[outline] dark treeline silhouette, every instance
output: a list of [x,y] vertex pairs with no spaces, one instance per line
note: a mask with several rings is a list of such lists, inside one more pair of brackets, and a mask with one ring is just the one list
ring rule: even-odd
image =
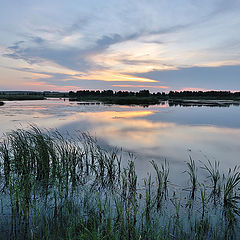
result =
[[239,98],[240,96],[240,92],[221,91],[220,91],[170,91],[168,95],[169,98],[195,98],[193,97],[200,98],[218,98],[220,99],[225,98],[223,99],[232,98]]
[[69,92],[69,97],[70,101],[94,100],[102,101],[106,104],[110,104],[129,105],[142,105],[159,104],[159,103],[163,97],[162,93],[155,93],[151,94],[148,90],[140,90],[139,92],[125,91],[121,91],[105,90],[101,91],[97,90],[98,91],[86,90],[80,90],[82,91],[72,92],[74,91]]
[[0,96],[3,95],[25,95],[29,96],[32,95],[34,96],[39,95],[43,95],[43,92],[27,91],[0,91]]
[[103,90],[104,91],[96,90],[98,91],[90,90],[82,90],[76,92],[70,91],[69,93],[69,97],[72,98],[89,98],[110,97],[156,97],[164,99],[174,99],[195,98],[216,99],[233,99],[240,98],[240,92],[220,91],[170,91],[169,93],[161,92],[154,93],[150,93],[149,90],[141,90],[138,92],[127,91],[123,91]]
[[91,97],[134,97],[132,96],[139,97],[150,97],[157,96],[159,97],[167,95],[163,92],[164,93],[157,92],[159,93],[150,93],[149,90],[141,90],[138,92],[126,91],[122,91],[104,90],[103,91],[97,90],[98,91],[90,90],[83,90],[75,92],[71,91],[69,93],[69,97],[72,98]]

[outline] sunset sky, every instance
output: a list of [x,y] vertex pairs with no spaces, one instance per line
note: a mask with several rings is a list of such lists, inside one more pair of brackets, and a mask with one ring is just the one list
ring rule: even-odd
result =
[[40,0],[2,0],[0,11],[0,90],[36,90],[65,91],[83,89],[105,89],[138,91],[142,89],[148,89],[152,92],[189,89],[196,90],[227,90],[240,91],[240,0],[234,0],[104,0]]

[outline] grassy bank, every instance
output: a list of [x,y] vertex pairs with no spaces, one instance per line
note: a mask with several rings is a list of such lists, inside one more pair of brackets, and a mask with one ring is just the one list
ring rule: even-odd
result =
[[0,152],[0,175],[1,203],[0,230],[2,239],[144,239],[240,239],[239,222],[240,209],[239,202],[239,193],[240,173],[237,167],[224,175],[220,171],[219,164],[208,162],[202,165],[207,177],[206,181],[199,183],[196,164],[191,158],[186,164],[186,170],[183,174],[189,178],[187,189],[173,184],[169,178],[169,171],[173,170],[166,161],[158,166],[154,161],[149,162],[155,171],[153,175],[148,174],[144,180],[139,179],[134,166],[135,157],[131,154],[124,161],[129,164],[122,164],[122,154],[117,149],[106,151],[99,146],[96,140],[84,133],[80,133],[73,137],[63,136],[57,131],[50,132],[41,130],[36,127],[32,127],[28,130],[19,130],[13,131],[1,139]]
[[43,100],[45,99],[44,96],[40,95],[22,95],[24,94],[16,95],[2,95],[4,94],[0,95],[0,100],[9,101],[16,101],[31,100]]
[[240,106],[240,100],[238,99],[232,99],[204,98],[197,97],[193,98],[180,98],[156,97],[143,97],[129,96],[119,97],[115,96],[109,97],[100,97],[88,96],[90,97],[71,98],[68,100],[73,101],[77,101],[81,102],[82,101],[87,102],[96,101],[101,102],[107,104],[128,105],[137,105],[146,106],[151,105],[160,104],[161,102],[168,101],[170,107],[171,106],[199,106],[220,107],[228,107],[232,105],[236,106]]

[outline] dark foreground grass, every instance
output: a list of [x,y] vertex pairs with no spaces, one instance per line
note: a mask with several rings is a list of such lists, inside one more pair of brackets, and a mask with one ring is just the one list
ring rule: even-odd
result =
[[138,179],[135,168],[133,155],[129,155],[127,167],[122,167],[121,160],[121,154],[118,150],[105,151],[97,144],[96,140],[85,134],[79,134],[73,138],[61,135],[58,131],[50,132],[41,130],[32,126],[30,130],[19,129],[8,134],[1,140],[0,151],[0,184],[1,188],[0,211],[0,239],[133,239],[240,239],[239,222],[240,209],[239,204],[239,189],[240,175],[237,167],[224,175],[220,173],[219,164],[206,163],[203,167],[209,177],[209,184],[198,183],[197,168],[193,159],[187,163],[186,172],[189,177],[189,195],[180,188],[174,188],[169,178],[170,165],[166,162],[158,166],[153,160],[151,163],[155,172],[152,176],[148,174],[143,183]]

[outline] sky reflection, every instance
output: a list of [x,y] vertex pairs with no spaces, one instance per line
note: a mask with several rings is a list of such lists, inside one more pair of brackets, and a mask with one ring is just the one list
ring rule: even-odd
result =
[[[240,116],[239,107],[219,108],[211,108],[211,112],[205,107],[200,108],[164,107],[152,106],[148,108],[116,106],[94,105],[79,105],[76,103],[65,102],[61,100],[49,100],[51,101],[19,102],[9,102],[0,108],[1,122],[1,127],[0,134],[18,127],[25,127],[32,123],[36,124],[42,128],[57,128],[63,132],[68,131],[70,133],[77,130],[88,132],[99,140],[99,143],[106,147],[122,147],[124,151],[136,153],[137,159],[137,169],[146,171],[149,167],[149,161],[154,159],[160,163],[166,158],[175,169],[184,169],[185,161],[187,161],[190,155],[197,161],[216,160],[220,161],[223,169],[227,169],[239,163],[240,143],[240,128],[238,120]],[[229,113],[238,119],[228,121]]]

